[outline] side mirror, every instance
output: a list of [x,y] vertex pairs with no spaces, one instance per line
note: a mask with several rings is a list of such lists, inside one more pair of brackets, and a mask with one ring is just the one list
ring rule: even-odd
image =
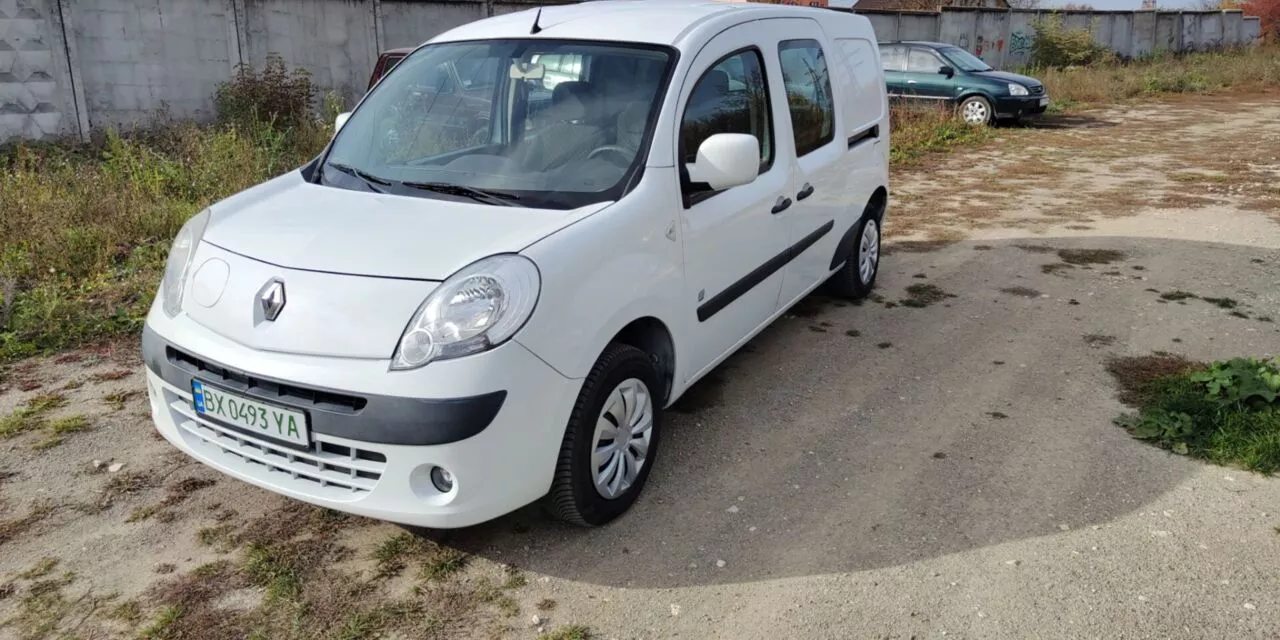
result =
[[705,183],[715,190],[720,190],[751,183],[757,178],[759,171],[759,142],[755,136],[747,134],[723,133],[710,136],[699,147],[696,156],[696,162],[685,165],[691,181]]
[[939,73],[946,76],[948,78],[953,78],[956,72],[954,68],[950,66],[943,66],[939,68]]
[[335,126],[334,133],[336,134],[344,125],[351,116],[351,112],[345,112],[337,115],[335,119]]

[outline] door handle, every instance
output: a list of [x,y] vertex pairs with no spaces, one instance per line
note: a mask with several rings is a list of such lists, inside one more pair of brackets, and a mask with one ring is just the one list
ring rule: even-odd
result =
[[791,199],[783,196],[779,196],[771,211],[772,214],[777,214],[789,208],[792,203]]
[[803,200],[810,196],[814,193],[814,188],[810,183],[805,183],[801,190],[797,193],[796,200],[798,201]]

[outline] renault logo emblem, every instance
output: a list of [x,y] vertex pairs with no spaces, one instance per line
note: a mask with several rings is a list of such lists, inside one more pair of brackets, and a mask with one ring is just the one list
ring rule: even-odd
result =
[[258,304],[266,321],[275,321],[286,304],[286,296],[283,280],[273,279],[265,285],[258,295]]

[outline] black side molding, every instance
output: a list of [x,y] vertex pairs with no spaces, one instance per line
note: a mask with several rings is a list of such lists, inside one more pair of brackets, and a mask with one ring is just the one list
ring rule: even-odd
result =
[[697,317],[700,322],[704,322],[771,276],[814,244],[833,229],[835,221],[829,221],[796,243],[758,267],[711,298],[697,308]]
[[853,135],[848,138],[848,148],[851,149],[860,144],[868,140],[873,140],[879,138],[879,125],[874,125],[866,129]]

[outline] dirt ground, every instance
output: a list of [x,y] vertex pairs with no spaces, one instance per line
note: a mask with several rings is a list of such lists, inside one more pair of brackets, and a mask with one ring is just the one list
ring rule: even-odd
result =
[[[1202,98],[1119,109],[1001,129],[995,142],[895,174],[878,298],[856,306],[811,297],[700,384],[668,415],[666,441],[646,492],[630,514],[604,530],[583,531],[552,522],[532,508],[434,542],[409,537],[399,527],[313,510],[221,476],[173,451],[149,426],[140,364],[134,343],[24,362],[0,373],[0,419],[34,403],[43,409],[0,448],[0,638],[239,637],[250,627],[257,637],[535,637],[542,632],[609,638],[1280,638],[1280,480],[1187,460],[1131,439],[1110,421],[1125,410],[1104,367],[1108,357],[1166,351],[1201,360],[1280,353],[1280,242],[1280,102],[1264,97]],[[1176,290],[1239,300],[1234,314],[1199,300],[1164,300],[1159,294]]]

